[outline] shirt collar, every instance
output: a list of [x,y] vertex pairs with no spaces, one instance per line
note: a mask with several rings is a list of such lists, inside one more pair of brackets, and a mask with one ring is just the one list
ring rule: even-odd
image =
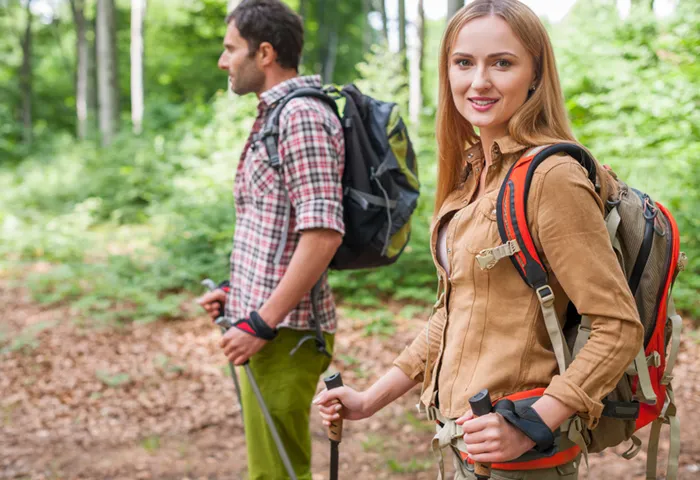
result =
[[[519,143],[510,136],[506,135],[494,141],[491,147],[492,159],[494,163],[500,161],[502,155],[505,155],[518,152],[529,148]],[[479,140],[465,151],[465,163],[470,166],[472,166],[483,163],[484,159],[483,147],[481,142]]]
[[278,84],[264,92],[260,96],[260,102],[267,107],[270,106],[284,97],[291,92],[300,88],[308,87],[317,88],[321,88],[322,84],[320,75],[314,75],[310,76],[298,76]]

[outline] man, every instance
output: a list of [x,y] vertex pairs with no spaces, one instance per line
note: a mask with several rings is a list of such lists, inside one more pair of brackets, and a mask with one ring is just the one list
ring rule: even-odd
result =
[[[270,342],[233,327],[222,339],[221,346],[229,360],[240,366],[248,360],[299,479],[311,479],[311,443],[309,425],[310,406],[319,377],[329,365],[330,357],[318,352],[313,342],[304,343],[294,354],[289,354],[304,336],[314,335],[312,321],[318,322],[323,330],[328,351],[332,352],[336,320],[334,300],[324,273],[341,242],[344,232],[341,183],[344,161],[344,141],[342,127],[337,117],[327,105],[317,99],[306,97],[291,100],[281,112],[278,150],[281,162],[279,171],[270,166],[266,148],[256,137],[272,109],[285,95],[300,87],[321,87],[320,76],[300,77],[298,71],[304,36],[302,19],[279,0],[243,0],[227,18],[228,26],[218,67],[229,73],[231,90],[239,95],[256,94],[259,100],[257,117],[240,159],[235,180],[236,224],[231,261],[230,292],[214,291],[200,298],[199,302],[214,320],[220,314],[217,302],[225,302],[226,315],[234,320],[246,318],[264,331],[277,330],[277,336]],[[253,480],[288,479],[273,439],[244,375],[241,384],[248,458],[248,479]],[[315,302],[317,317],[312,319],[310,291],[320,279],[320,289]],[[286,242],[280,259],[276,253],[281,242]],[[291,204],[291,215],[286,214]]]

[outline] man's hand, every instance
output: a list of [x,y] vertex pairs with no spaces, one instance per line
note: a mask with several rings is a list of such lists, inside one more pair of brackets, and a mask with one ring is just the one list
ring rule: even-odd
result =
[[470,458],[479,463],[494,463],[510,461],[520,456],[534,447],[535,443],[521,431],[510,424],[498,412],[474,418],[473,412],[469,411],[455,422],[462,427],[464,434],[463,438]]
[[225,304],[227,294],[220,288],[209,292],[200,297],[196,302],[205,309],[212,320],[215,320],[224,314],[220,310],[220,306]]
[[244,364],[252,356],[264,347],[267,341],[244,332],[234,327],[227,331],[221,340],[220,345],[226,356],[234,365],[239,366]]

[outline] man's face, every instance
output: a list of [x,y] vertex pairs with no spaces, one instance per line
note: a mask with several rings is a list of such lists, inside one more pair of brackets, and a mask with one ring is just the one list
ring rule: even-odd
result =
[[257,51],[251,55],[247,41],[239,35],[240,33],[236,26],[234,21],[230,21],[224,40],[224,51],[221,55],[218,62],[218,69],[228,71],[231,90],[238,95],[245,95],[249,93],[260,93],[265,83],[265,73],[257,66]]

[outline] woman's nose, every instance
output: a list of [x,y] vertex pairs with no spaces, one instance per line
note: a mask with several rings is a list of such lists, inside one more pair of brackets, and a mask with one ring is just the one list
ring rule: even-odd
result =
[[482,68],[477,68],[474,75],[472,82],[472,88],[479,90],[484,90],[490,88],[491,84],[490,80],[488,76],[488,72]]

